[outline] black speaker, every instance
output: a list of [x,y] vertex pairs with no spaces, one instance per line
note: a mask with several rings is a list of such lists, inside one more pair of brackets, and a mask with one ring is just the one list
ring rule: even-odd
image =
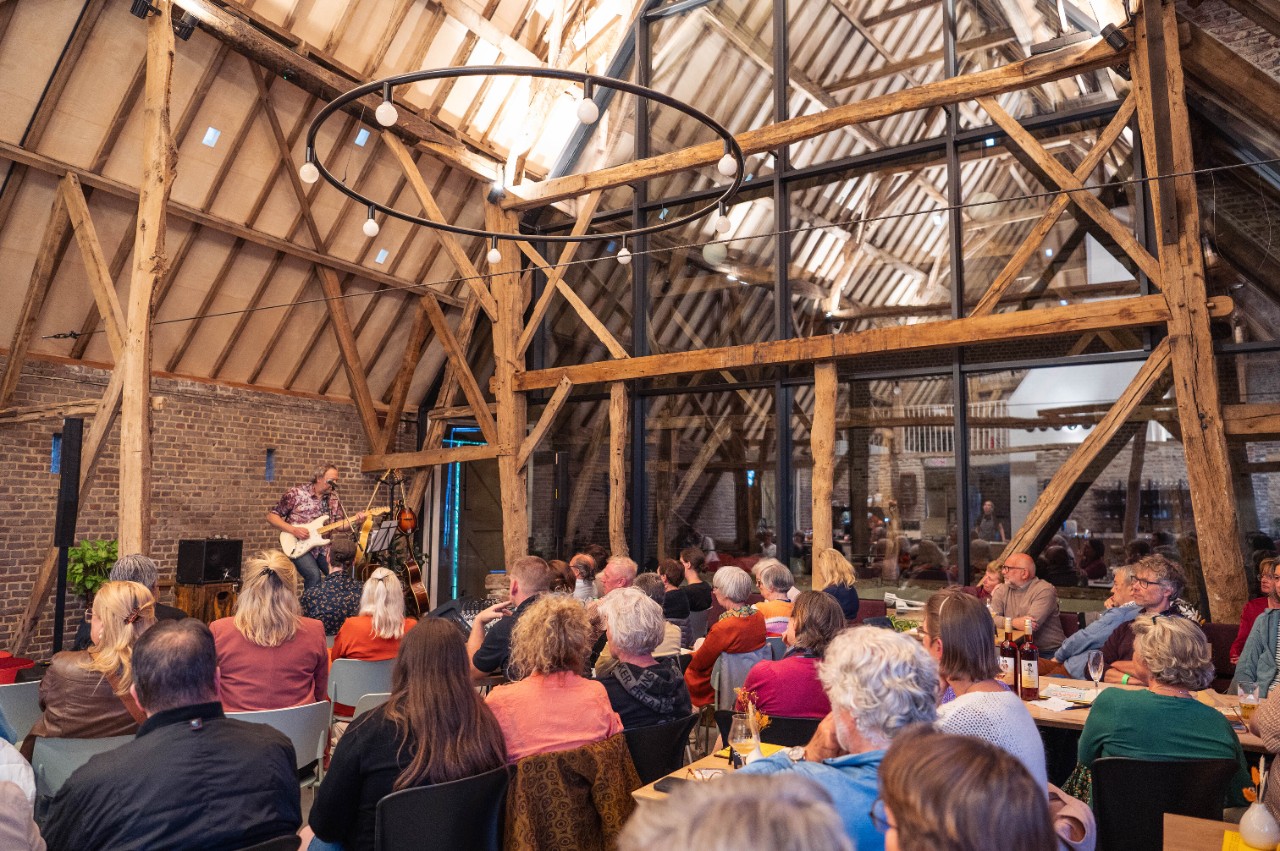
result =
[[202,540],[179,540],[176,578],[178,583],[192,585],[231,581],[239,581],[241,573],[242,540],[206,539]]

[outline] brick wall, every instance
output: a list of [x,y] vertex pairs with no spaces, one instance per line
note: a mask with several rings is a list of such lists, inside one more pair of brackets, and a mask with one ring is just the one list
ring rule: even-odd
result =
[[[243,540],[246,555],[274,545],[276,536],[263,517],[285,489],[306,480],[317,462],[335,463],[342,472],[343,501],[350,512],[365,507],[375,481],[359,473],[359,459],[368,449],[351,405],[180,380],[156,379],[151,393],[163,401],[153,415],[152,557],[160,564],[162,581],[174,579],[178,540],[222,536]],[[0,504],[5,505],[0,530],[0,648],[8,647],[51,538],[58,476],[49,471],[52,436],[61,429],[61,419],[0,426]],[[110,375],[99,369],[32,361],[26,365],[12,405],[19,407],[98,398]],[[118,424],[109,439],[92,485],[80,506],[76,540],[116,537],[118,461]],[[47,657],[52,641],[52,605],[50,601],[27,655]],[[415,434],[413,424],[403,424],[396,449],[411,450]],[[68,618],[71,630],[81,617],[83,601],[68,597]],[[275,481],[264,479],[266,449],[275,449]]]
[[1195,23],[1239,55],[1275,77],[1280,77],[1280,37],[1271,34],[1222,0],[1207,0],[1194,8],[1184,0],[1177,4],[1178,13]]

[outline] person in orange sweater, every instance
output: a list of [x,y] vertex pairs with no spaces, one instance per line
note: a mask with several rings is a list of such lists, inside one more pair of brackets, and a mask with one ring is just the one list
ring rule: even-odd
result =
[[768,565],[757,573],[760,592],[765,599],[755,605],[756,610],[765,618],[766,632],[769,637],[781,637],[787,630],[792,610],[792,603],[788,596],[788,592],[794,585],[793,577],[789,569],[780,563],[775,562]]
[[711,673],[716,660],[723,653],[742,653],[757,650],[766,643],[765,618],[746,602],[754,589],[750,574],[738,567],[728,566],[716,571],[713,578],[713,597],[726,611],[710,629],[707,635],[696,648],[685,674],[685,678],[693,706],[698,707],[710,704],[716,699],[711,682]]
[[393,659],[397,654],[403,635],[417,624],[416,619],[405,616],[404,592],[399,578],[389,569],[380,567],[374,570],[363,587],[358,615],[349,618],[343,623],[330,650],[330,660],[351,659],[374,661]]

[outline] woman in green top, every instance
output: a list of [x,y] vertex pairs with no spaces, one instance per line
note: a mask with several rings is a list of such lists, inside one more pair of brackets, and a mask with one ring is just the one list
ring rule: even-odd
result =
[[1200,627],[1188,619],[1167,617],[1140,617],[1134,621],[1135,647],[1133,661],[1150,685],[1144,690],[1105,689],[1094,701],[1079,742],[1079,761],[1088,768],[1099,757],[1121,757],[1154,761],[1209,759],[1235,759],[1240,768],[1228,787],[1227,806],[1244,805],[1242,790],[1251,783],[1240,740],[1219,710],[1197,701],[1191,692],[1206,688],[1215,676],[1210,649]]

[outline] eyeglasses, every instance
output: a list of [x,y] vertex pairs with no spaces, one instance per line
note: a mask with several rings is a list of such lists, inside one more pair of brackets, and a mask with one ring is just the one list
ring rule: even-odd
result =
[[873,803],[869,811],[869,815],[875,828],[882,834],[886,833],[892,826],[888,821],[885,804],[882,798],[877,798]]
[[1029,569],[1025,567],[1004,565],[1000,568],[1001,572],[1006,573],[1013,571],[1021,571],[1025,572]]
[[1163,587],[1164,584],[1162,580],[1154,579],[1146,579],[1135,576],[1132,581],[1134,587],[1145,590],[1147,588],[1152,585],[1159,585]]

